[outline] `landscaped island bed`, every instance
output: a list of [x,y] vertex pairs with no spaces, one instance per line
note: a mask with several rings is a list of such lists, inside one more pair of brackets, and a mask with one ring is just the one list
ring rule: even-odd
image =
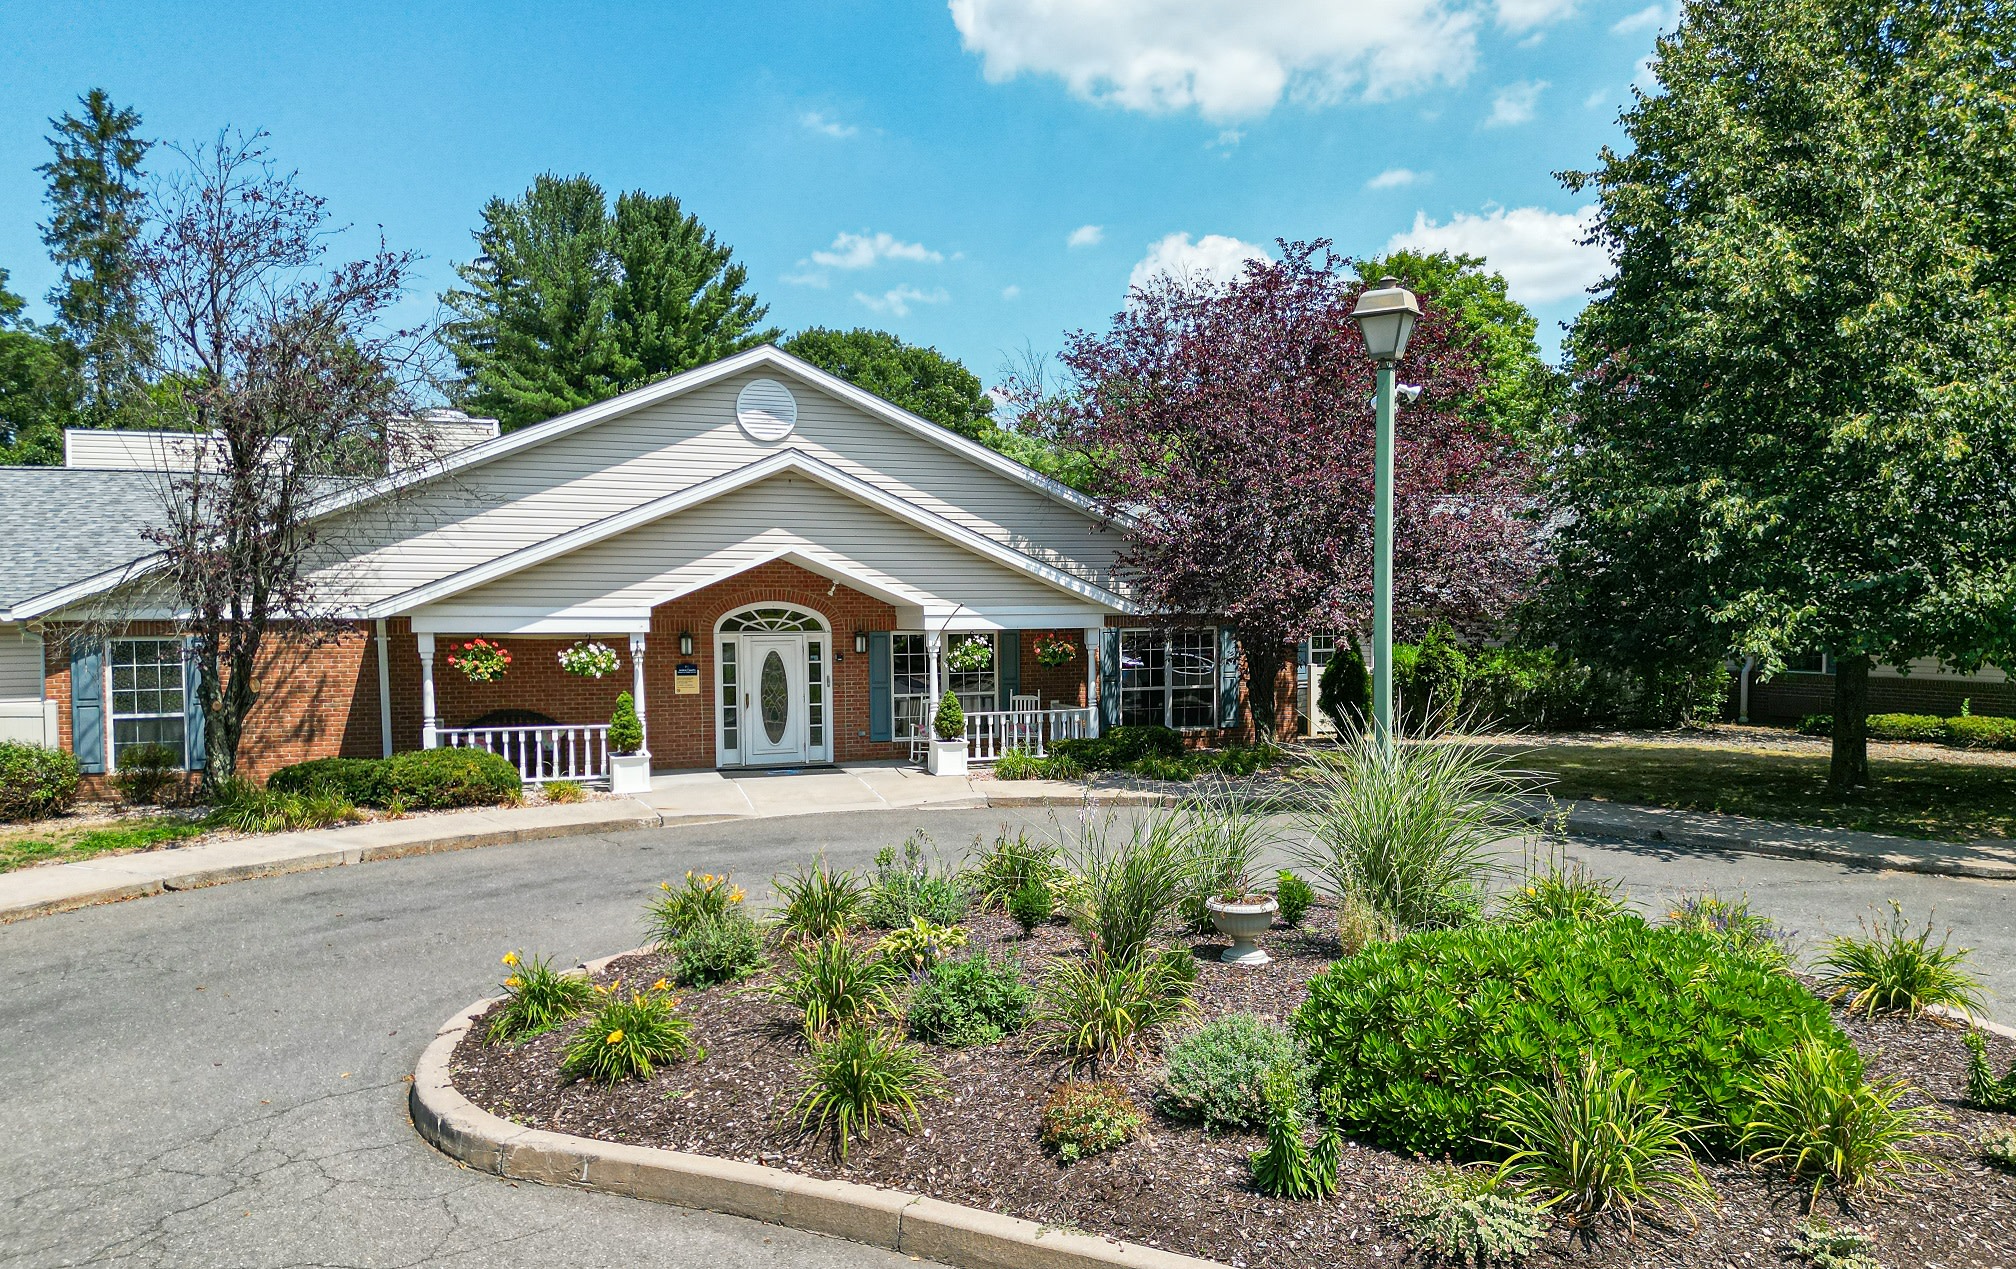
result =
[[[1116,1149],[1066,1164],[1038,1141],[1039,1116],[1053,1086],[1078,1074],[1060,1054],[1036,1051],[1029,1031],[968,1049],[925,1046],[946,1090],[920,1102],[921,1128],[912,1134],[884,1124],[838,1159],[832,1134],[795,1131],[799,1065],[807,1051],[798,1010],[763,992],[790,956],[773,945],[768,968],[735,983],[679,992],[677,1008],[706,1057],[662,1066],[647,1080],[564,1082],[559,1070],[579,1019],[517,1043],[485,1044],[488,1016],[472,1027],[452,1058],[455,1085],[477,1105],[520,1124],[593,1138],[733,1158],[803,1173],[892,1187],[1053,1225],[1072,1227],[1237,1265],[1348,1266],[1403,1264],[1411,1248],[1381,1216],[1381,1205],[1432,1165],[1355,1139],[1344,1142],[1334,1197],[1303,1202],[1266,1197],[1255,1190],[1247,1157],[1268,1143],[1260,1128],[1209,1132],[1157,1109],[1167,1044],[1205,1020],[1241,1011],[1286,1023],[1313,976],[1340,956],[1335,909],[1323,900],[1295,930],[1278,926],[1260,940],[1274,961],[1258,968],[1218,963],[1224,941],[1163,926],[1156,942],[1195,957],[1197,1017],[1151,1038],[1145,1053],[1101,1064],[1096,1073],[1124,1086],[1146,1113],[1143,1134]],[[1858,1195],[1851,1214],[1823,1194],[1814,1216],[1873,1230],[1875,1256],[1882,1266],[2006,1266],[2016,1262],[2016,1179],[1981,1162],[1974,1143],[1987,1130],[2015,1125],[2016,1118],[1963,1107],[1966,1057],[1957,1029],[1885,1016],[1866,1021],[1837,1009],[1833,1015],[1863,1057],[1871,1080],[1901,1075],[1953,1116],[1918,1147],[1946,1170],[1912,1179],[1901,1192]],[[1640,1220],[1631,1238],[1620,1223],[1604,1223],[1592,1243],[1558,1225],[1547,1233],[1531,1263],[1669,1266],[1805,1264],[1785,1249],[1801,1220],[1799,1187],[1752,1164],[1703,1163],[1718,1204],[1695,1219]],[[999,912],[968,916],[969,948],[1018,959],[1022,979],[1034,986],[1046,962],[1085,957],[1078,937],[1061,921],[1038,926],[1029,937]],[[674,958],[648,952],[618,959],[596,981],[640,988],[676,973]],[[1990,1036],[1987,1049],[1997,1072],[2016,1060],[2016,1045]],[[852,936],[866,947],[877,935],[863,929]]]

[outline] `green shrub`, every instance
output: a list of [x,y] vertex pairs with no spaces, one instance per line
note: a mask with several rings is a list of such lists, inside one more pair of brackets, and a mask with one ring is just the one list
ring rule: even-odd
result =
[[1865,1188],[1892,1188],[1897,1178],[1937,1167],[1915,1144],[1932,1133],[1929,1125],[1947,1117],[1933,1106],[1901,1104],[1912,1091],[1903,1079],[1868,1082],[1854,1052],[1809,1037],[1754,1075],[1753,1104],[1739,1143],[1754,1162],[1787,1173],[1794,1181],[1810,1182],[1813,1197],[1830,1184],[1843,1193]]
[[1060,870],[1055,845],[1032,840],[1025,830],[1011,836],[1004,831],[995,838],[994,842],[978,854],[971,866],[969,886],[976,904],[982,911],[1007,909],[1010,899],[1031,880],[1039,880],[1047,885],[1055,880]]
[[963,884],[951,871],[927,859],[928,838],[921,831],[914,833],[898,847],[883,847],[875,857],[876,874],[868,892],[866,917],[869,924],[883,930],[907,926],[920,917],[936,925],[955,925],[964,919],[971,902]]
[[1548,1195],[1545,1205],[1565,1213],[1575,1225],[1586,1228],[1601,1216],[1617,1215],[1634,1225],[1639,1211],[1714,1205],[1714,1194],[1689,1152],[1687,1138],[1696,1125],[1670,1114],[1658,1099],[1647,1095],[1636,1073],[1627,1067],[1609,1068],[1593,1049],[1569,1072],[1556,1068],[1546,1084],[1502,1087],[1496,1091],[1505,1104],[1498,1123],[1499,1141],[1511,1148],[1498,1174],[1529,1194]]
[[1752,912],[1746,894],[1732,900],[1709,891],[1696,895],[1684,896],[1667,914],[1666,924],[1670,927],[1700,934],[1728,952],[1778,966],[1789,963],[1792,934],[1778,928],[1770,917]]
[[1985,1162],[2004,1172],[2016,1173],[2016,1130],[2006,1129],[1991,1129],[1983,1134],[1976,1143],[1977,1153]]
[[939,741],[965,740],[965,715],[956,694],[948,690],[941,697],[933,718],[933,732]]
[[1191,1015],[1195,1007],[1189,992],[1198,972],[1190,952],[1178,948],[1158,953],[1145,949],[1132,957],[1120,958],[1097,954],[1055,960],[1038,986],[1034,1019],[1043,1030],[1042,1046],[1063,1051],[1076,1062],[1114,1059],[1138,1049],[1148,1032]]
[[883,937],[878,946],[881,955],[909,973],[917,973],[930,969],[950,953],[964,948],[969,940],[969,933],[963,926],[934,924],[920,917],[913,919],[910,925],[892,930]]
[[845,1162],[850,1141],[857,1135],[865,1140],[878,1123],[893,1120],[900,1127],[914,1130],[921,1122],[917,1101],[940,1091],[943,1080],[919,1046],[906,1042],[896,1032],[872,1030],[857,1022],[844,1025],[829,1039],[814,1039],[802,1065],[800,1093],[793,1109],[801,1129],[835,1128],[841,1161]]
[[1278,872],[1275,894],[1282,922],[1291,928],[1299,926],[1316,896],[1314,888],[1291,870],[1283,869]]
[[956,1048],[991,1043],[1021,1030],[1026,1020],[1033,993],[1020,979],[1018,965],[1011,957],[997,962],[977,948],[963,958],[940,961],[913,988],[905,1020],[910,1034],[919,1039]]
[[386,800],[383,760],[333,757],[311,760],[276,770],[267,780],[266,788],[281,793],[305,794],[321,789],[334,789],[341,792],[353,802],[362,806],[381,806]]
[[1268,1141],[1267,1147],[1248,1156],[1255,1189],[1268,1196],[1296,1200],[1310,1200],[1328,1197],[1336,1191],[1341,1140],[1334,1118],[1326,1127],[1319,1147],[1312,1151],[1304,1140],[1302,1106],[1304,1091],[1293,1070],[1278,1067],[1263,1074],[1262,1093]]
[[658,895],[647,906],[646,921],[647,933],[652,943],[660,952],[670,954],[674,944],[683,934],[701,925],[722,921],[732,912],[738,912],[745,897],[743,890],[732,882],[732,874],[695,873],[689,869],[679,887],[661,881]]
[[1062,740],[1052,746],[1053,755],[1069,759],[1083,771],[1119,770],[1150,756],[1168,759],[1181,758],[1185,751],[1181,732],[1159,725],[1124,725],[1111,728],[1099,737]]
[[1809,1032],[1855,1059],[1823,1004],[1794,979],[1755,959],[1729,954],[1699,934],[1647,926],[1633,915],[1600,924],[1553,922],[1523,927],[1493,922],[1373,944],[1315,976],[1293,1020],[1324,1085],[1343,1094],[1351,1126],[1391,1149],[1474,1158],[1511,1101],[1504,1089],[1541,1084],[1554,1069],[1578,1066],[1582,1053],[1600,1049],[1614,1066],[1636,1072],[1646,1099],[1668,1105],[1681,1122],[1706,1124],[1704,1141],[1728,1146],[1752,1116],[1745,1073],[1771,1063]]
[[617,697],[612,713],[607,736],[607,743],[612,754],[623,755],[634,754],[641,750],[644,739],[642,723],[636,711],[634,699],[629,692],[621,692]]
[[1454,924],[1473,916],[1497,867],[1498,842],[1526,831],[1520,809],[1530,782],[1490,749],[1466,744],[1383,743],[1368,732],[1348,737],[1337,750],[1314,758],[1297,771],[1303,798],[1297,817],[1304,834],[1288,847],[1297,864],[1326,881],[1332,893],[1358,895],[1403,929]]
[[2016,718],[1977,716],[1967,715],[1944,719],[1940,738],[1946,743],[1968,749],[2016,750]]
[[1177,783],[1186,783],[1195,778],[1206,769],[1206,761],[1202,754],[1186,754],[1176,757],[1167,757],[1151,754],[1127,764],[1123,769],[1128,773],[1142,778]]
[[1530,872],[1523,883],[1506,896],[1501,914],[1508,920],[1524,923],[1554,920],[1606,921],[1629,910],[1620,895],[1621,883],[1597,877],[1580,860],[1564,868],[1561,858],[1556,857],[1548,861],[1545,867]]
[[67,812],[74,804],[80,776],[77,760],[71,752],[15,742],[0,742],[0,821],[37,819]]
[[1115,1149],[1138,1136],[1146,1120],[1124,1088],[1112,1081],[1065,1081],[1053,1087],[1039,1118],[1039,1136],[1043,1144],[1057,1151],[1060,1158],[1067,1163]]
[[612,1086],[627,1079],[649,1080],[656,1067],[687,1059],[701,1060],[705,1051],[693,1040],[691,1020],[675,1013],[675,998],[656,986],[650,989],[625,993],[615,988],[599,991],[596,1011],[565,1048],[561,1064],[562,1076],[570,1080],[584,1079]]
[[888,959],[870,954],[837,934],[810,946],[790,949],[792,965],[766,991],[801,1014],[802,1028],[807,1037],[824,1037],[849,1024],[866,1023],[897,1012],[893,992],[903,977],[900,968]]
[[506,1002],[493,1013],[485,1035],[486,1043],[514,1042],[541,1034],[582,1013],[597,999],[595,989],[585,976],[553,970],[550,958],[523,958],[514,950],[502,959],[509,972],[504,983]]
[[1032,878],[1011,896],[1008,905],[1008,913],[1021,929],[1025,937],[1030,936],[1036,927],[1049,922],[1055,910],[1055,896],[1049,883],[1040,879]]
[[760,969],[764,962],[762,945],[753,921],[738,909],[717,918],[700,921],[687,927],[667,943],[661,945],[674,961],[673,979],[682,986],[705,987],[739,980]]
[[1989,1111],[2016,1113],[2016,1064],[1998,1080],[1987,1057],[1985,1042],[1978,1030],[1970,1028],[1963,1038],[1968,1054],[1964,1100],[1967,1105]]
[[1066,852],[1078,883],[1068,911],[1087,950],[1122,962],[1137,956],[1178,903],[1188,861],[1175,816],[1147,813],[1126,818],[1122,836],[1112,815],[1091,816],[1081,821],[1078,838]]
[[577,804],[586,800],[586,791],[584,786],[577,782],[569,780],[555,780],[544,783],[542,791],[546,801],[552,804]]
[[1371,678],[1354,636],[1338,637],[1330,660],[1324,665],[1318,680],[1317,707],[1338,733],[1349,734],[1362,728],[1370,712]]
[[1429,628],[1418,643],[1396,646],[1394,658],[1394,687],[1397,708],[1408,730],[1438,731],[1462,716],[1465,678],[1470,660],[1447,623],[1438,622]]
[[1287,1069],[1301,1087],[1308,1084],[1307,1064],[1297,1039],[1286,1030],[1251,1013],[1233,1013],[1219,1017],[1167,1047],[1159,1105],[1172,1116],[1213,1126],[1253,1127],[1266,1123],[1264,1081],[1270,1071]]
[[1832,1227],[1812,1222],[1804,1222],[1795,1230],[1789,1245],[1791,1251],[1814,1269],[1882,1269],[1873,1253],[1875,1238],[1869,1231],[1853,1227]]
[[182,756],[166,745],[147,743],[128,746],[117,754],[117,769],[108,779],[125,801],[134,805],[155,805],[169,788],[180,783]]
[[1969,948],[1950,949],[1950,932],[1935,946],[1930,944],[1931,920],[1914,936],[1902,916],[1901,905],[1893,900],[1888,925],[1872,927],[1864,921],[1865,937],[1838,936],[1830,940],[1817,965],[1821,988],[1835,1000],[1846,998],[1849,1010],[1873,1017],[1877,1013],[1900,1013],[1914,1018],[1933,1005],[1973,1013],[1984,1007],[1983,989],[1978,979],[1961,967],[1970,955]]
[[472,749],[449,748],[401,752],[382,760],[382,797],[388,801],[395,798],[411,809],[441,809],[514,803],[522,794],[522,781],[514,765],[502,756]]
[[991,774],[996,780],[1017,781],[1042,778],[1047,766],[1044,760],[1023,749],[1009,749],[1000,754],[991,768]]
[[801,865],[792,876],[774,879],[774,886],[783,901],[777,920],[779,928],[789,936],[806,940],[818,940],[843,933],[861,923],[868,895],[867,885],[850,871],[834,872],[821,856],[809,869]]
[[1934,715],[1896,713],[1870,714],[1867,718],[1867,734],[1871,739],[1910,742],[1930,742],[1942,739],[1946,720]]
[[1386,1223],[1398,1231],[1422,1261],[1469,1266],[1515,1265],[1536,1252],[1549,1224],[1545,1211],[1525,1199],[1495,1189],[1491,1176],[1444,1165],[1411,1179],[1399,1193],[1380,1201],[1380,1212]]
[[362,818],[353,803],[340,792],[328,787],[306,795],[273,791],[241,777],[222,782],[212,793],[212,807],[206,822],[248,833],[263,833],[324,827]]
[[1811,713],[1802,716],[1796,728],[1802,734],[1819,737],[1832,737],[1835,720],[1830,713]]

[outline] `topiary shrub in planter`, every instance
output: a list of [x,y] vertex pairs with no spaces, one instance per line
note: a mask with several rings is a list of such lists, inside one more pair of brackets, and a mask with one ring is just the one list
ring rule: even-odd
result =
[[1752,1076],[1795,1048],[1806,1034],[1860,1063],[1822,1001],[1772,964],[1729,949],[1694,931],[1648,926],[1633,914],[1601,923],[1548,922],[1525,927],[1494,923],[1416,933],[1392,943],[1374,943],[1316,976],[1293,1020],[1317,1069],[1317,1086],[1342,1094],[1346,1126],[1392,1149],[1469,1159],[1488,1156],[1494,1131],[1524,1088],[1542,1086],[1554,1069],[1575,1069],[1585,1051],[1603,1050],[1613,1065],[1635,1071],[1648,1098],[1669,1106],[1676,1118],[1702,1123],[1701,1140],[1710,1150],[1729,1151],[1753,1116]]
[[0,742],[0,821],[41,818],[65,812],[74,804],[79,781],[79,769],[75,756],[69,752],[14,742]]
[[501,756],[478,750],[452,748],[402,752],[382,761],[383,798],[388,801],[395,799],[411,809],[438,809],[507,804],[522,797],[521,777],[511,762]]

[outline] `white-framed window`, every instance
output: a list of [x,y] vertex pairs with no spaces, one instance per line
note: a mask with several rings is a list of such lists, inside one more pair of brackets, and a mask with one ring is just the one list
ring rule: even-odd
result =
[[1833,673],[1832,657],[1820,651],[1811,651],[1788,657],[1785,666],[1785,673],[1818,674]]
[[176,766],[187,766],[185,667],[182,641],[178,638],[136,638],[112,640],[109,649],[111,740],[111,767],[118,768],[120,753],[138,744],[164,745],[177,756]]
[[1124,725],[1162,725],[1180,729],[1216,728],[1219,636],[1216,627],[1187,627],[1167,631],[1147,629],[1123,630],[1120,634],[1120,723]]
[[[994,632],[975,632],[950,635],[941,639],[939,667],[941,690],[952,690],[964,712],[989,712],[997,709],[999,676],[999,646]],[[899,632],[891,634],[891,659],[892,737],[900,741],[926,733],[933,705],[929,695],[929,657],[924,633]],[[988,665],[985,670],[953,672],[945,662],[945,655],[953,645],[975,641],[984,642],[990,650]]]

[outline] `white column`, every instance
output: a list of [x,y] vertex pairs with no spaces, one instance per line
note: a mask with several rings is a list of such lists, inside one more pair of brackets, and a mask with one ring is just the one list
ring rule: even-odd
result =
[[432,749],[437,747],[438,722],[434,673],[435,637],[432,633],[420,633],[417,638],[422,671],[423,748]]
[[641,751],[645,756],[649,757],[648,728],[648,717],[646,709],[644,657],[646,646],[646,635],[633,633],[629,637],[629,646],[633,667],[633,698],[640,723],[643,745]]
[[1098,659],[1103,627],[1088,627],[1083,630],[1086,660],[1086,678],[1087,706],[1089,710],[1089,736],[1098,737],[1100,725]]
[[927,630],[927,690],[929,699],[923,722],[923,729],[927,738],[935,738],[934,722],[941,693],[939,667],[940,634]]
[[375,629],[381,734],[381,752],[384,757],[390,757],[394,749],[390,687],[389,651],[387,642],[386,623],[382,618],[375,621]]

